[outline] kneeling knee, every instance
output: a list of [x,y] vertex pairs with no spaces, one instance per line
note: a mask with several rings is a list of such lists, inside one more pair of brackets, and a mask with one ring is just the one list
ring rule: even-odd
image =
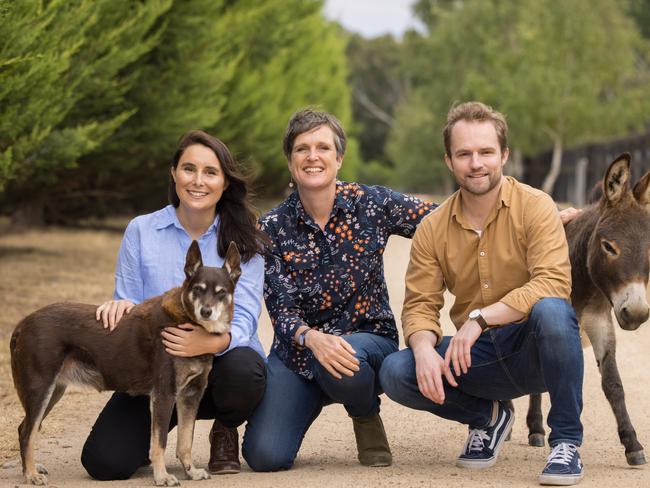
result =
[[576,315],[571,305],[565,300],[558,298],[545,298],[538,301],[533,307],[531,311],[530,318],[536,321],[544,334],[553,335],[564,335],[572,331],[577,332],[578,326]]
[[107,453],[99,453],[84,449],[81,456],[81,463],[89,475],[93,479],[101,481],[120,480],[129,479],[139,467],[138,463],[134,464],[131,459],[120,459]]
[[242,449],[242,455],[252,470],[256,472],[271,472],[290,469],[294,460],[291,456],[278,450],[277,446],[259,446],[249,447],[244,445]]

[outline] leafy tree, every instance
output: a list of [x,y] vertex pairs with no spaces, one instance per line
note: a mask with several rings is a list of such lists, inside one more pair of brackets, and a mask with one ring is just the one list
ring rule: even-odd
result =
[[[286,188],[288,177],[286,162],[281,149],[281,140],[288,120],[295,111],[306,106],[314,106],[335,114],[347,129],[351,130],[350,92],[346,82],[348,74],[345,56],[346,36],[338,27],[322,18],[322,1],[278,0],[259,2],[252,0],[241,0],[235,7],[242,12],[237,24],[231,26],[233,49],[242,57],[237,72],[227,88],[228,103],[224,108],[224,117],[213,129],[256,171],[259,184],[266,194],[278,194]],[[341,172],[341,178],[354,180],[359,162],[358,149],[352,137]]]
[[[1,86],[0,98],[3,102],[2,124],[8,124],[26,98],[42,104],[51,112],[35,111],[23,125],[24,141],[19,143],[31,153],[16,155],[17,135],[0,141],[3,167],[12,178],[3,195],[4,207],[47,208],[47,221],[65,221],[82,215],[111,213],[117,209],[142,211],[160,205],[165,198],[169,159],[179,135],[192,128],[202,128],[219,136],[254,170],[267,192],[282,192],[288,178],[280,142],[289,115],[305,105],[317,105],[336,114],[350,128],[350,94],[346,84],[345,36],[321,15],[322,1],[274,0],[263,2],[252,0],[154,0],[44,1],[29,0],[18,7],[1,0],[2,34],[25,37],[24,59],[20,57],[20,42],[1,47],[0,58],[0,76],[31,76],[32,85],[23,87],[19,81]],[[351,140],[341,177],[354,179],[359,158],[355,140]],[[38,155],[40,167],[21,177],[13,168],[26,167],[32,153]],[[47,123],[47,134],[36,141],[32,128]],[[41,85],[53,91],[42,98],[38,96],[42,73],[50,75]],[[46,66],[41,51],[58,55]],[[5,112],[3,95],[14,102]],[[33,63],[36,74],[28,70],[27,60]],[[24,72],[12,68],[22,62]],[[42,25],[34,22],[43,16]]]
[[511,143],[527,154],[552,146],[554,150],[551,169],[543,189],[550,193],[561,164],[562,149],[566,146],[597,138],[618,136],[638,129],[647,118],[649,80],[646,62],[640,62],[649,52],[634,24],[624,13],[621,3],[614,0],[573,0],[569,2],[556,2],[552,0],[522,0],[518,2],[504,2],[496,0],[466,0],[453,2],[419,2],[444,4],[427,20],[435,25],[426,39],[427,49],[421,56],[429,56],[431,68],[420,79],[412,95],[442,116],[453,102],[474,99],[484,101],[507,114],[511,128]]
[[350,68],[349,81],[352,92],[352,108],[362,157],[367,161],[375,161],[391,166],[385,151],[385,145],[388,134],[394,123],[394,109],[406,96],[408,81],[404,74],[403,50],[399,42],[389,35],[368,39],[356,34],[350,36],[346,51]]
[[150,30],[157,19],[168,7],[170,1],[156,0],[143,4],[129,0],[72,1],[54,0],[47,2],[32,0],[17,2],[0,0],[0,167],[0,192],[5,187],[16,205],[32,202],[39,219],[40,208],[38,190],[55,182],[60,169],[76,167],[80,157],[96,148],[133,114],[135,108],[124,104],[124,94],[134,81],[134,74],[124,76],[122,71],[156,43],[156,32]]

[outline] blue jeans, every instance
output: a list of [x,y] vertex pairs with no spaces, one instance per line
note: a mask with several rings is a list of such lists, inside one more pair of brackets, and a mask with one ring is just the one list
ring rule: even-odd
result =
[[[457,377],[458,387],[452,387],[443,379],[446,401],[440,406],[422,395],[417,384],[414,355],[410,349],[402,350],[386,358],[380,371],[381,385],[388,396],[396,402],[414,409],[428,411],[446,419],[454,420],[474,428],[487,428],[491,419],[494,400],[506,400],[533,393],[549,392],[551,404],[547,422],[550,428],[549,445],[554,446],[562,442],[581,445],[583,430],[580,418],[582,406],[583,356],[575,311],[566,301],[556,298],[544,298],[534,306],[527,321],[490,329],[481,335],[471,350],[471,366],[467,373]],[[436,350],[443,358],[452,337],[446,336]]]
[[311,368],[314,373],[314,381],[307,380],[286,367],[280,358],[273,352],[268,356],[266,389],[263,399],[248,422],[243,440],[242,455],[253,471],[274,471],[291,468],[306,432],[324,406],[333,403],[342,403],[351,417],[371,415],[379,410],[379,396],[381,392],[378,373],[384,358],[399,349],[396,342],[388,338],[368,333],[356,333],[342,337],[353,347],[360,362],[360,370],[351,377],[344,376],[340,381],[334,378],[314,359]]

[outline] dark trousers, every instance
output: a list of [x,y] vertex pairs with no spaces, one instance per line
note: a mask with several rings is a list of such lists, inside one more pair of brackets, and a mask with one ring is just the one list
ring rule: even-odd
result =
[[[151,422],[149,396],[133,396],[123,393],[114,393],[98,417],[82,450],[81,461],[90,476],[98,480],[129,479],[148,458],[150,446]],[[243,347],[234,349],[221,356],[215,356],[208,381],[208,385],[200,404],[197,419],[217,419],[227,427],[237,427],[247,420],[260,401],[264,393],[266,384],[266,374],[264,360],[251,348]],[[170,422],[169,430],[173,429],[178,423],[175,409]]]
[[[417,383],[415,358],[411,349],[404,349],[384,359],[380,372],[381,386],[391,399],[408,407],[429,412],[444,418],[457,421],[473,428],[485,428],[491,420],[494,400],[513,399],[527,394],[549,392],[551,404],[548,421],[551,431],[548,442],[552,448],[560,443],[582,444],[583,428],[580,418],[582,410],[583,354],[581,347],[578,323],[573,309],[567,302],[558,298],[544,298],[535,303],[527,321],[490,329],[482,334],[471,349],[471,367],[467,373],[456,377],[459,386],[455,389],[444,380],[445,402],[440,406],[422,395]],[[445,337],[436,350],[443,358],[452,337]]]

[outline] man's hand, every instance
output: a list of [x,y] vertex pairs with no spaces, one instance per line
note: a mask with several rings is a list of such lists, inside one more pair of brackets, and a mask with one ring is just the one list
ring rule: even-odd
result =
[[445,364],[448,369],[451,362],[453,366],[454,372],[458,377],[461,373],[466,374],[471,365],[471,348],[475,343],[481,334],[482,330],[479,324],[473,320],[467,320],[452,338],[445,355]]
[[315,330],[310,330],[305,337],[305,344],[313,353],[316,359],[331,375],[337,379],[342,379],[342,374],[351,377],[359,370],[359,361],[355,356],[355,351],[349,343],[339,336],[325,333]]
[[451,386],[457,387],[458,385],[450,370],[442,358],[435,349],[436,339],[434,334],[429,331],[420,331],[413,334],[409,340],[409,344],[413,351],[416,363],[416,377],[419,389],[423,396],[438,404],[443,404],[445,400],[444,388],[442,380],[443,375]]
[[185,323],[174,327],[165,327],[161,334],[163,344],[167,353],[173,356],[182,357],[193,357],[205,354],[213,354],[222,352],[227,349],[230,343],[230,334],[217,335],[208,333],[203,327],[194,325],[189,323]]
[[128,314],[135,305],[134,303],[128,300],[110,300],[100,305],[96,310],[96,320],[101,320],[103,324],[104,328],[108,328],[112,332],[117,326],[124,314]]
[[571,207],[569,207],[559,212],[559,216],[564,227],[583,212],[582,209],[578,209]]

